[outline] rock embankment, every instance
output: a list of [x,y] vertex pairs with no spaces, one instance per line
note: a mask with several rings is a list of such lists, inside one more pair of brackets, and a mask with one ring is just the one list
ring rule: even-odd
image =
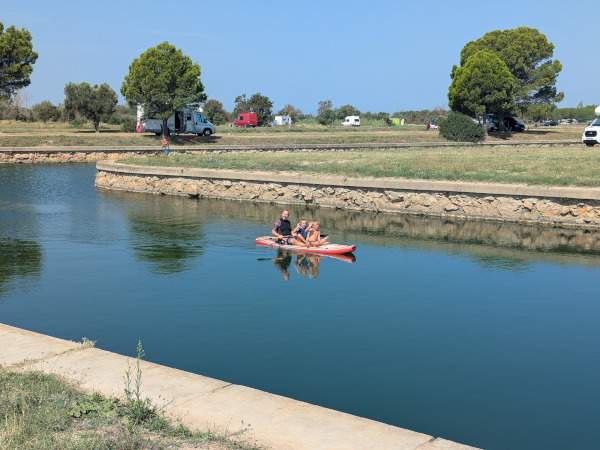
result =
[[145,167],[104,162],[99,162],[95,185],[102,188],[157,194],[230,199],[285,204],[310,204],[341,209],[469,218],[543,224],[556,226],[600,228],[600,189],[570,188],[541,188],[518,185],[505,185],[478,183],[465,183],[419,180],[359,179],[290,173],[250,172],[223,170]]

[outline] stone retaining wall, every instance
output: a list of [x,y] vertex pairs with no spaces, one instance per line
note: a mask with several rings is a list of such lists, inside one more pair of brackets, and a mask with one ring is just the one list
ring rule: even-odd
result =
[[38,149],[40,150],[10,150],[0,149],[0,163],[14,164],[17,163],[24,163],[28,164],[35,163],[41,164],[48,163],[85,163],[96,162],[102,160],[111,159],[115,160],[120,158],[133,157],[144,157],[162,152],[156,149],[148,150],[135,150],[131,151],[98,149],[90,150],[70,150],[59,151]]
[[229,199],[276,203],[285,205],[309,204],[342,209],[481,219],[543,224],[556,226],[600,228],[600,189],[566,188],[534,188],[529,186],[442,182],[418,180],[354,179],[334,177],[311,176],[299,174],[208,170],[204,169],[164,168],[134,166],[100,161],[95,183],[97,187],[135,192],[172,195]]

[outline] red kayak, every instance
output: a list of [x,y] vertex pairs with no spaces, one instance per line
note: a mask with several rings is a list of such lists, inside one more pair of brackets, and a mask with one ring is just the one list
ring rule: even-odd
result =
[[280,244],[275,236],[263,236],[255,239],[255,244],[261,245],[292,250],[295,250],[305,252],[323,254],[342,254],[351,253],[356,250],[356,245],[350,245],[330,244],[317,247],[307,247],[292,245]]

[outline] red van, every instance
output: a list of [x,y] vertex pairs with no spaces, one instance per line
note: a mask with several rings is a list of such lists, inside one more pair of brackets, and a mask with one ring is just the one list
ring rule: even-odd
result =
[[234,122],[236,127],[256,127],[258,122],[257,123],[257,118],[256,113],[240,113],[238,117]]

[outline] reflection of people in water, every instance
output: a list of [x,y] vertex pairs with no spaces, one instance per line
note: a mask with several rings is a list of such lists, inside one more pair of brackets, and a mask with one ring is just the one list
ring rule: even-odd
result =
[[320,255],[312,254],[299,254],[296,260],[293,264],[298,274],[304,277],[315,278],[319,275],[319,271],[318,267],[320,264]]
[[289,273],[288,269],[292,261],[292,257],[291,253],[287,251],[282,249],[278,249],[277,257],[271,259],[274,264],[276,269],[282,272],[282,276],[287,282],[289,279]]

